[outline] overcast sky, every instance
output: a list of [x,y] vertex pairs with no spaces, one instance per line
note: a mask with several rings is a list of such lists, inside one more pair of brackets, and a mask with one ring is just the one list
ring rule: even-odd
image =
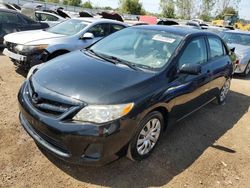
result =
[[[241,2],[239,6],[239,14],[240,18],[242,18],[250,20],[250,0],[241,0]],[[146,11],[153,12],[158,12],[160,11],[160,7],[159,6],[160,0],[141,0],[141,1],[143,4],[144,9],[146,9]],[[89,0],[96,6],[109,6],[113,8],[117,8],[119,0]],[[82,0],[84,1],[86,0]]]

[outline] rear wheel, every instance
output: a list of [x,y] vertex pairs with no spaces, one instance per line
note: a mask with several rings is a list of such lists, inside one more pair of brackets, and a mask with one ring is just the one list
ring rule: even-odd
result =
[[138,161],[142,160],[146,158],[150,155],[157,144],[162,132],[164,123],[164,119],[161,113],[157,111],[155,111],[150,113],[143,119],[139,125],[138,129],[136,131],[135,135],[132,139],[129,145],[128,151],[128,155],[127,156],[132,160]]
[[222,88],[221,89],[219,94],[217,98],[218,98],[218,102],[219,104],[223,104],[225,101],[227,96],[230,89],[231,82],[231,78],[228,78],[225,82]]

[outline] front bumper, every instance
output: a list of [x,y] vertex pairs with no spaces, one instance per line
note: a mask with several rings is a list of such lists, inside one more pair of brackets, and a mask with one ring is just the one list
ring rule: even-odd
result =
[[122,119],[109,123],[103,124],[102,126],[98,126],[92,123],[87,123],[73,122],[69,119],[61,119],[47,116],[34,108],[24,95],[24,87],[22,87],[18,95],[20,114],[20,121],[24,128],[37,144],[53,155],[71,163],[100,166],[106,164],[117,159],[126,154],[127,145],[132,137],[137,121],[133,119]]
[[6,48],[5,48],[3,52],[3,54],[7,56],[12,59],[19,61],[23,61],[21,62],[27,61],[27,56],[25,56],[18,54],[14,53],[10,51]]
[[3,52],[3,54],[7,56],[12,60],[15,65],[22,68],[26,70],[28,70],[33,66],[39,64],[40,64],[46,61],[49,55],[49,53],[48,52],[44,50],[43,52],[36,52],[27,54],[23,54],[17,53],[12,51],[7,48],[5,48]]

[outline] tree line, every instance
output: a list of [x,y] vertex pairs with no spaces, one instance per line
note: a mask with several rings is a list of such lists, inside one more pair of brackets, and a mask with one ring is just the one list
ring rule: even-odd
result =
[[222,19],[226,14],[234,14],[238,15],[238,11],[237,11],[240,1],[241,0],[161,0],[161,4],[160,4],[162,12],[161,13],[163,17],[172,18],[190,19],[195,17],[201,19],[205,21],[209,21],[214,18],[218,19]]

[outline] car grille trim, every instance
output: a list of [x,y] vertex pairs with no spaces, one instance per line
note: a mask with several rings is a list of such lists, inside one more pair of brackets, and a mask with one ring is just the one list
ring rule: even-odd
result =
[[28,85],[26,88],[26,93],[29,101],[32,105],[34,107],[39,111],[46,114],[46,115],[55,116],[60,116],[69,111],[73,108],[78,106],[72,104],[72,105],[48,99],[41,96],[38,97],[40,98],[34,99],[34,94],[36,94],[32,85],[30,84],[32,83],[28,83]]

